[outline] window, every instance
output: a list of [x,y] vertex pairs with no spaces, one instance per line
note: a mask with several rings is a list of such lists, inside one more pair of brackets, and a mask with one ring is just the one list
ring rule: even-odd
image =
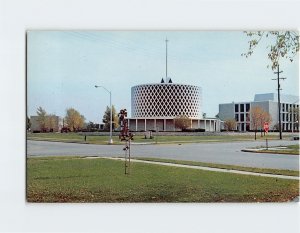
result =
[[241,124],[241,131],[244,131],[244,124]]
[[250,121],[250,117],[248,112],[246,115],[246,121]]
[[250,124],[248,122],[246,125],[246,131],[250,131]]
[[235,112],[239,112],[239,105],[237,104],[235,104]]
[[240,121],[244,121],[244,114],[240,114]]
[[238,121],[239,121],[239,114],[235,114],[235,120]]
[[250,110],[250,104],[248,104],[250,103],[246,104],[246,112],[249,112]]
[[240,112],[244,112],[244,104],[240,104]]

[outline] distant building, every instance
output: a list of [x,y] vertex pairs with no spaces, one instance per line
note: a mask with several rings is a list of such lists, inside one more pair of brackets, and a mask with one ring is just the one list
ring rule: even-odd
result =
[[173,83],[171,79],[167,78],[166,80],[162,79],[161,83],[137,85],[131,88],[131,118],[129,118],[129,129],[133,131],[145,131],[149,130],[162,131],[176,131],[175,125],[174,118],[184,115],[190,118],[191,123],[189,128],[201,128],[206,130],[204,131],[220,131],[220,120],[215,118],[203,118],[201,106],[202,106],[201,89],[200,87],[192,85],[177,84]]
[[96,124],[98,123],[95,124],[97,129],[101,130],[105,130],[104,129],[105,124],[104,123]]
[[[235,102],[229,103],[219,104],[219,118],[223,121],[227,119],[235,119],[237,122],[237,131],[247,131],[252,130],[251,125],[251,120],[250,111],[252,107],[258,106],[260,107],[270,114],[272,118],[272,122],[270,126],[270,130],[275,129],[279,122],[278,115],[278,98],[277,94],[273,93],[268,93],[264,94],[255,94],[254,101],[242,102]],[[285,131],[291,131],[293,126],[294,130],[299,130],[297,122],[294,122],[296,117],[296,113],[294,113],[294,119],[292,116],[293,108],[299,108],[299,97],[291,95],[286,95],[280,94],[282,130]]]

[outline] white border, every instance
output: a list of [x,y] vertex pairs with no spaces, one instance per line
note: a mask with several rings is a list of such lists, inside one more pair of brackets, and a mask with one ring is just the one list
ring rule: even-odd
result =
[[1,129],[0,140],[1,144],[0,163],[0,231],[5,232],[11,231],[20,232],[75,232],[157,232],[241,232],[245,233],[268,232],[300,232],[300,213],[298,204],[130,204],[25,204],[25,120],[25,31],[29,29],[71,29],[158,30],[174,30],[259,29],[299,29],[300,25],[299,14],[300,5],[298,1],[230,1],[162,0],[113,0],[109,1],[99,0],[0,0],[0,71]]

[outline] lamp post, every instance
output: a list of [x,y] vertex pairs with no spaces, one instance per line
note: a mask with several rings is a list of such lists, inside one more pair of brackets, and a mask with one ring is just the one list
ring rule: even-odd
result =
[[111,95],[111,91],[110,91],[103,86],[101,86],[95,85],[95,88],[101,87],[102,88],[108,92],[110,96],[110,137],[109,144],[113,144],[112,133],[112,110]]

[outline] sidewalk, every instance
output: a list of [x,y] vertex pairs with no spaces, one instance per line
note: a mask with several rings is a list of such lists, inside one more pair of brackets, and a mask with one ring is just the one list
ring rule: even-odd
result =
[[[215,168],[199,166],[188,165],[169,163],[161,162],[147,161],[143,160],[131,159],[131,162],[135,162],[144,163],[161,165],[165,166],[169,166],[178,167],[195,169],[202,170],[219,172],[230,173],[246,175],[260,176],[265,177],[277,178],[284,179],[296,180],[300,180],[300,177],[292,176],[280,175],[270,174],[251,172],[243,171],[228,169]],[[125,161],[124,160],[124,158],[103,157],[102,156],[101,158]],[[100,157],[85,157],[88,158],[100,158]]]

